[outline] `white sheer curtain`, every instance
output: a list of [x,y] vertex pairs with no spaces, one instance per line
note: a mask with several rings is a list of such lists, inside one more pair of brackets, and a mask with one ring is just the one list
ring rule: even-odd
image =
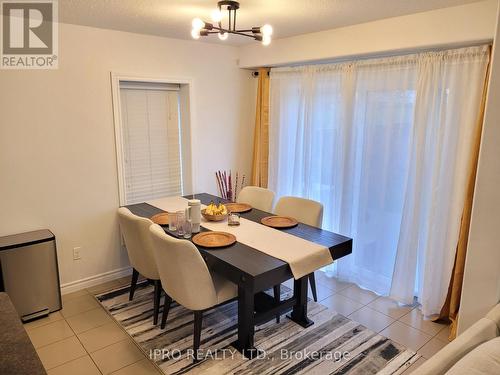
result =
[[418,297],[425,315],[438,314],[445,298],[453,265],[464,198],[468,160],[472,145],[472,134],[475,128],[489,55],[488,46],[452,50],[335,64],[271,69],[269,186],[280,196],[293,195],[318,200],[325,205],[323,228],[353,237],[354,241],[353,253],[328,269],[337,276],[383,295],[389,295],[403,303],[412,303],[414,295]]

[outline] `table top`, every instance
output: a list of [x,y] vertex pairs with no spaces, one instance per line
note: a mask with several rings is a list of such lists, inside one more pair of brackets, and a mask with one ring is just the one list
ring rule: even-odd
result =
[[[261,290],[266,287],[274,285],[293,277],[288,263],[238,242],[228,247],[219,249],[209,249],[197,246],[210,268],[222,273],[232,281],[235,282],[251,280],[256,284],[256,289]],[[280,230],[312,242],[325,246],[329,249],[334,260],[352,253],[352,239],[326,230],[299,223],[296,227]],[[164,211],[146,203],[140,203],[126,206],[133,213],[140,216],[149,218],[154,215]],[[249,212],[239,214],[243,218],[260,223],[261,218],[272,214],[254,208]],[[212,201],[223,203],[227,201],[214,195],[204,193],[186,196],[187,199],[197,198],[204,204],[208,204]],[[202,227],[202,231],[207,230]]]

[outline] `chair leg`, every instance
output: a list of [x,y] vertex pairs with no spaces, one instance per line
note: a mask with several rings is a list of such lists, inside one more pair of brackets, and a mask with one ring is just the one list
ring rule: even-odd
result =
[[155,280],[154,283],[154,313],[153,322],[155,326],[158,322],[159,308],[161,296],[161,291],[162,289],[160,280]]
[[194,311],[194,331],[193,344],[194,358],[195,356],[194,362],[197,362],[198,358],[197,353],[200,346],[201,337],[202,321],[203,312],[201,311]]
[[[280,301],[280,284],[273,286],[273,288],[274,300],[277,305]],[[279,323],[280,321],[280,314],[277,314],[276,317],[276,323]]]
[[163,329],[166,327],[166,323],[170,307],[172,300],[170,296],[169,296],[165,293],[164,305],[163,310],[161,324],[161,329]]
[[130,302],[133,298],[133,297],[136,287],[138,279],[139,274],[137,270],[134,267],[133,270],[131,284],[130,289],[129,300]]
[[313,296],[314,301],[316,302],[318,301],[317,296],[317,292],[315,278],[314,272],[313,272],[308,275],[309,281],[311,288]]

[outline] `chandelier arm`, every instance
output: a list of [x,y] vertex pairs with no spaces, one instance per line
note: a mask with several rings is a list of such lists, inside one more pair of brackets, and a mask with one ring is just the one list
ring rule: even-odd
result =
[[208,32],[208,34],[221,32],[225,33],[229,33],[248,37],[255,38],[255,35],[252,35],[246,34],[243,32],[239,30],[230,30],[213,26],[213,29],[218,30],[217,32]]

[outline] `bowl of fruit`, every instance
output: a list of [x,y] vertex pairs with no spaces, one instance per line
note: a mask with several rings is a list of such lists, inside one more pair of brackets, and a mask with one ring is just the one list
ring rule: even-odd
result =
[[204,218],[209,221],[222,221],[226,219],[228,215],[228,212],[226,206],[220,203],[217,205],[213,202],[211,202],[206,208],[201,210],[201,213]]

